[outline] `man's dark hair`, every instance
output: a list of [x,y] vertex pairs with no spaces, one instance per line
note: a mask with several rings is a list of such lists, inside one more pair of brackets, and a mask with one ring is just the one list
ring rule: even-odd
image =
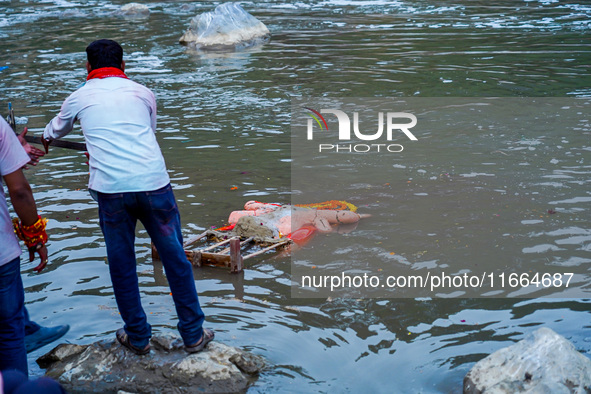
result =
[[93,70],[105,67],[115,67],[121,69],[121,66],[123,58],[123,48],[115,41],[107,39],[101,39],[92,42],[86,49],[87,58],[92,70]]

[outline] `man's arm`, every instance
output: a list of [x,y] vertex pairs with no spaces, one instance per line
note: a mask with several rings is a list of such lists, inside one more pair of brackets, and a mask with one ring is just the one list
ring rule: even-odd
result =
[[[74,110],[76,99],[71,95],[64,102],[58,115],[49,122],[45,128],[43,135],[43,140],[49,141],[61,138],[71,132],[75,123],[77,114]],[[45,150],[47,153],[49,145],[44,143]]]
[[[22,225],[27,226],[31,226],[35,224],[39,218],[36,207],[31,188],[21,169],[3,176],[6,185],[8,189],[10,198],[14,209],[21,221]],[[48,254],[46,246],[41,244],[37,246],[34,250],[29,250],[29,255],[30,261],[33,261],[35,253],[38,253],[41,259],[41,263],[34,269],[39,272],[46,266],[48,258]]]
[[154,94],[150,90],[151,96],[150,105],[151,125],[154,133],[156,133],[157,121],[157,107],[156,100]]
[[[45,155],[45,152],[37,148],[32,146],[27,142],[25,138],[28,131],[28,127],[25,127],[22,133],[18,135],[18,139],[25,151],[29,155],[30,160],[28,164],[35,166],[39,163],[39,158]],[[26,165],[23,169],[27,169]]]

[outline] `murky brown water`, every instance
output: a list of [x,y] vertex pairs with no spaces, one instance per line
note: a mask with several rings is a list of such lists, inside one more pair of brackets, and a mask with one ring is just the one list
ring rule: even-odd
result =
[[[589,232],[586,228],[590,166],[586,162],[589,150],[591,102],[586,98],[412,98],[402,99],[293,99],[294,120],[292,146],[292,186],[295,202],[323,201],[342,197],[359,206],[359,212],[373,214],[371,218],[362,220],[352,233],[321,237],[294,256],[293,279],[300,284],[305,276],[318,278],[307,296],[438,297],[588,297]],[[391,142],[384,136],[373,141],[361,140],[354,136],[348,141],[338,141],[336,116],[326,114],[328,130],[312,129],[313,140],[306,139],[306,105],[316,108],[343,108],[346,112],[359,111],[359,127],[366,137],[376,133],[378,112],[399,111],[416,115],[418,122],[412,129],[413,141],[398,130],[393,131]],[[417,275],[428,283],[414,290],[405,278]],[[389,276],[404,278],[392,286],[385,282]],[[347,285],[352,279],[342,279],[343,271],[354,276],[356,285]],[[328,288],[319,280],[328,276],[334,289]]]
[[[484,1],[464,5],[449,1],[322,1],[242,3],[244,7],[265,22],[274,35],[269,44],[246,52],[224,55],[201,55],[176,44],[193,16],[218,4],[207,2],[149,2],[149,18],[126,19],[114,14],[124,1],[49,1],[0,2],[0,68],[0,98],[13,103],[18,116],[27,116],[30,130],[38,133],[59,109],[62,100],[84,80],[84,48],[93,39],[107,37],[123,42],[129,77],[154,89],[159,103],[158,136],[179,202],[186,236],[224,224],[230,211],[253,199],[274,202],[290,202],[290,101],[291,97],[588,97],[591,93],[589,30],[591,7],[584,2],[514,1],[490,5]],[[588,299],[543,300],[483,299],[435,300],[365,299],[292,299],[290,258],[282,257],[253,260],[243,276],[232,276],[218,269],[195,270],[200,295],[211,326],[221,341],[260,353],[272,363],[251,392],[459,392],[464,374],[481,357],[520,338],[540,325],[549,326],[572,341],[583,352],[591,351]],[[456,150],[438,150],[436,136],[430,136],[431,147],[392,167],[392,173],[380,184],[359,185],[353,199],[375,216],[357,230],[379,235],[380,228],[400,220],[404,242],[391,248],[377,245],[373,253],[395,263],[434,264],[444,260],[479,259],[473,249],[483,249],[482,261],[489,260],[497,244],[505,257],[518,250],[522,270],[534,270],[541,260],[586,274],[591,260],[589,122],[574,134],[524,132],[511,135],[466,134]],[[54,149],[41,165],[27,173],[41,211],[49,218],[51,265],[39,276],[32,271],[33,264],[22,264],[28,304],[32,316],[44,325],[71,324],[66,340],[85,344],[112,335],[121,324],[111,289],[95,204],[86,191],[87,173],[84,155]],[[171,330],[175,325],[172,302],[160,264],[151,262],[146,233],[140,229],[137,244],[139,271],[145,306],[155,330]],[[469,247],[437,260],[429,256],[434,241],[446,236]],[[462,148],[472,146],[483,155],[476,160],[461,157]],[[379,217],[385,201],[405,214]],[[31,373],[41,374],[34,361],[48,347],[30,354]],[[492,242],[477,228],[490,228],[499,236]],[[412,205],[431,215],[413,216],[407,210]],[[460,184],[441,194],[441,183]],[[310,248],[332,241],[316,237]],[[465,198],[468,183],[478,198]],[[450,134],[442,144],[453,146]],[[558,214],[545,214],[552,207]]]

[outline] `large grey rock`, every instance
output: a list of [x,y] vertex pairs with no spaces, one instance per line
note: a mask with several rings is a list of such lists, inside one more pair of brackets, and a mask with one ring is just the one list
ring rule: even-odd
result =
[[191,20],[190,27],[179,40],[181,44],[193,46],[199,49],[206,50],[234,50],[267,42],[271,36],[270,32],[266,26],[252,15],[248,13],[237,3],[223,3],[215,8],[214,12],[207,12],[195,17]]
[[524,339],[513,345],[499,350],[476,363],[464,379],[464,385],[463,390],[465,394],[478,394],[482,393],[491,394],[526,393],[547,394],[576,393],[591,393],[591,360],[578,352],[570,342],[549,328],[541,328],[529,334]]
[[69,393],[115,393],[119,392],[146,393],[240,392],[246,390],[264,366],[263,358],[215,341],[209,343],[204,351],[196,354],[188,354],[183,348],[181,339],[169,333],[152,337],[152,351],[147,355],[139,357],[115,341],[106,340],[83,346],[67,344],[61,344],[36,361],[43,368],[47,368],[46,375],[59,381]]

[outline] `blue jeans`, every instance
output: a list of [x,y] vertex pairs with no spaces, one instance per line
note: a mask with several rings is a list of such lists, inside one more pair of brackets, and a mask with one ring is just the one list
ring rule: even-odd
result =
[[30,381],[26,376],[18,371],[14,371],[3,371],[1,372],[3,383],[4,394],[64,394],[66,393],[62,386],[51,378],[45,377]]
[[136,259],[134,245],[137,219],[141,222],[150,236],[161,258],[171,291],[179,320],[177,327],[186,345],[193,345],[201,338],[203,331],[204,314],[200,307],[191,264],[187,259],[183,247],[179,212],[170,184],[160,189],[146,192],[131,192],[110,194],[97,192],[101,228],[105,237],[110,274],[117,304],[125,324],[124,328],[133,346],[142,348],[147,345],[151,336],[151,329],[141,304],[136,265]]
[[0,266],[0,371],[5,370],[16,369],[28,376],[27,358],[26,354],[24,338],[25,334],[24,323],[24,290],[20,272],[20,258],[16,258],[8,263]]
[[30,320],[30,319],[27,308],[25,306],[24,311],[24,318],[25,336],[31,335],[38,331],[41,327],[35,322]]

